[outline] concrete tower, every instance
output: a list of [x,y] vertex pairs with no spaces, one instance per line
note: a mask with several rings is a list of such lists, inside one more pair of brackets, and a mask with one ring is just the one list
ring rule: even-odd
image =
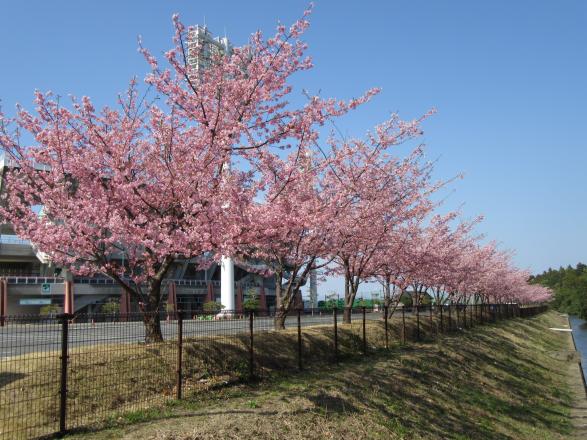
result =
[[[188,56],[187,63],[194,70],[195,74],[209,68],[214,58],[219,55],[230,54],[233,49],[227,37],[213,37],[206,26],[197,25],[189,28],[187,45],[188,47]],[[232,258],[223,256],[221,259],[221,303],[227,312],[235,309],[234,262]],[[230,173],[230,158],[226,170]]]

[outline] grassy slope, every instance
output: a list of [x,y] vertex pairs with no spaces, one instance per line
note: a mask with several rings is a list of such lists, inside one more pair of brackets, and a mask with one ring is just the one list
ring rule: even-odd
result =
[[[89,438],[106,439],[124,438],[161,439],[263,438],[268,439],[376,438],[387,439],[566,439],[570,434],[567,341],[568,335],[549,331],[548,327],[560,326],[563,320],[556,312],[550,312],[538,317],[476,328],[457,336],[446,337],[437,343],[411,345],[405,348],[394,347],[389,353],[372,354],[366,359],[351,359],[335,367],[327,367],[288,376],[275,377],[256,386],[238,385],[218,389],[182,402],[173,402],[158,409],[129,413],[120,417],[110,429],[90,434]],[[88,438],[80,433],[74,438]]]

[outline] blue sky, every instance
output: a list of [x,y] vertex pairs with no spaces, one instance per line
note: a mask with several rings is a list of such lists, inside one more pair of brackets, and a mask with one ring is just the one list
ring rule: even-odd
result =
[[[516,250],[516,264],[537,271],[586,260],[587,238],[587,143],[584,131],[587,121],[587,2],[582,0],[450,1],[398,0],[349,2],[325,0],[316,1],[311,26],[306,36],[316,68],[296,78],[296,83],[327,96],[352,97],[373,86],[383,87],[383,93],[371,103],[338,124],[348,135],[359,135],[397,110],[406,118],[416,117],[435,106],[439,113],[426,122],[424,139],[430,159],[439,158],[436,176],[446,178],[463,171],[467,177],[456,184],[447,204],[451,207],[463,206],[465,216],[486,215],[480,231]],[[113,104],[117,93],[123,91],[133,74],[142,78],[149,69],[137,50],[137,36],[142,34],[145,45],[158,55],[171,46],[171,14],[178,11],[186,24],[206,23],[215,34],[227,34],[236,46],[245,42],[248,35],[258,28],[271,33],[278,18],[288,24],[302,13],[306,1],[227,1],[219,2],[187,0],[99,1],[33,1],[3,2],[0,18],[0,95],[5,111],[11,113],[17,101],[29,107],[34,89],[51,90],[62,95],[89,95],[99,104]]]

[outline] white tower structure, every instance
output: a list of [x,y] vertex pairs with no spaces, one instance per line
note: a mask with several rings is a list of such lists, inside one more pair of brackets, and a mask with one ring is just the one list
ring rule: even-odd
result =
[[[214,58],[219,55],[230,54],[232,50],[232,46],[226,36],[222,38],[213,36],[205,25],[203,26],[197,25],[189,28],[188,33],[188,59],[186,60],[189,66],[197,72],[209,68]],[[227,312],[231,313],[235,308],[234,262],[232,258],[223,256],[221,259],[221,303]],[[230,173],[230,158],[226,170]]]
[[313,310],[314,309],[318,307],[317,276],[317,270],[313,268],[310,272],[310,285],[309,289],[310,295],[310,306]]

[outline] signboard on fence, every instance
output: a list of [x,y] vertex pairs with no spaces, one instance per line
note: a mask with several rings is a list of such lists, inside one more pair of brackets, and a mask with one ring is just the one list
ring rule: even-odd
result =
[[37,298],[33,299],[20,299],[19,304],[22,305],[47,305],[51,304],[51,299],[43,298],[35,299]]
[[50,295],[51,293],[51,284],[49,283],[45,283],[41,284],[41,293],[45,295]]

